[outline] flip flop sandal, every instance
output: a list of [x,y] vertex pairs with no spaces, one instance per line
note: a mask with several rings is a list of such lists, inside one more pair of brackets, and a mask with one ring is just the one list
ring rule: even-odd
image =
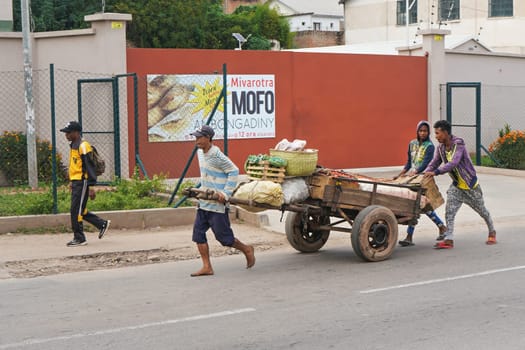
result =
[[400,246],[405,247],[410,246],[414,246],[415,244],[413,242],[405,240],[402,240],[398,242]]

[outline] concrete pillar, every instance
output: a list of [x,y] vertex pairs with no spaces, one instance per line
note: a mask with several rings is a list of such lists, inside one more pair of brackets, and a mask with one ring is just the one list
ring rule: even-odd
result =
[[[113,74],[118,74],[127,73],[126,34],[126,22],[131,21],[133,17],[129,14],[111,13],[98,13],[91,15],[84,16],[84,20],[91,23],[91,27],[96,33],[93,48],[99,53],[97,63],[106,73]],[[120,122],[119,126],[120,142],[120,166],[122,177],[127,179],[129,172],[128,136],[127,98],[123,99],[121,97],[119,106],[120,110]],[[119,88],[120,96],[127,96],[127,85],[125,79],[119,79]],[[98,127],[106,127],[106,130],[111,130],[113,121],[107,119],[104,124]],[[108,166],[107,159],[106,166]]]
[[446,83],[445,78],[445,36],[450,34],[450,30],[431,29],[426,30],[421,30],[417,33],[423,37],[423,51],[428,58],[428,89],[428,117],[431,124],[441,119],[440,108],[440,84]]
[[109,72],[118,73],[126,72],[126,22],[131,21],[133,17],[129,14],[111,13],[99,13],[83,17],[85,21],[91,23],[91,27],[96,31],[96,51],[104,53],[105,61],[103,64],[105,70]]

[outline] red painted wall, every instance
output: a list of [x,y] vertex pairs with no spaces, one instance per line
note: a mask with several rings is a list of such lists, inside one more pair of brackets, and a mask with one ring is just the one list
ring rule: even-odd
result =
[[[319,149],[319,164],[332,168],[345,168],[402,165],[406,160],[406,151],[409,140],[415,137],[415,128],[418,121],[427,117],[427,59],[422,57],[252,51],[165,49],[127,49],[128,71],[139,74],[139,140],[141,158],[149,174],[164,172],[171,177],[178,177],[193,147],[193,142],[148,143],[147,138],[147,100],[145,74],[209,74],[215,71],[221,72],[222,66],[226,62],[228,74],[274,74],[276,83],[276,138],[270,139],[229,140],[229,156],[241,168],[248,154],[265,153],[283,138],[307,140],[307,147]],[[130,101],[129,126],[133,131],[133,107]],[[130,154],[133,158],[134,136],[130,133]],[[190,175],[197,176],[198,170],[192,166]],[[134,164],[134,159],[130,159],[130,164]]]

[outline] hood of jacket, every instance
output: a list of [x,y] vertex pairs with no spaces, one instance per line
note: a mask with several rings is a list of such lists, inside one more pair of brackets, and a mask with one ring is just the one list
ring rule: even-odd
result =
[[[416,133],[416,138],[419,142],[423,142],[429,140],[430,138],[430,130],[431,130],[429,122],[422,120],[417,124]],[[426,139],[422,140],[419,140],[419,136],[418,133],[421,127],[423,126],[426,125],[429,132]]]

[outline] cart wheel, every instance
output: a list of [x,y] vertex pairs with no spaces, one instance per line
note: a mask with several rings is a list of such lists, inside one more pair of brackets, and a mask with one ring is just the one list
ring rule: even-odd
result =
[[392,254],[397,242],[398,234],[398,224],[395,216],[392,211],[385,207],[376,205],[372,205],[365,208],[359,212],[354,221],[352,228],[351,241],[354,251],[361,259],[372,262],[385,260]]
[[327,242],[331,230],[321,230],[317,227],[320,225],[326,225],[330,224],[330,216],[320,216],[304,215],[301,213],[289,212],[287,215],[285,225],[285,230],[287,239],[293,248],[301,252],[309,253],[318,251]]

